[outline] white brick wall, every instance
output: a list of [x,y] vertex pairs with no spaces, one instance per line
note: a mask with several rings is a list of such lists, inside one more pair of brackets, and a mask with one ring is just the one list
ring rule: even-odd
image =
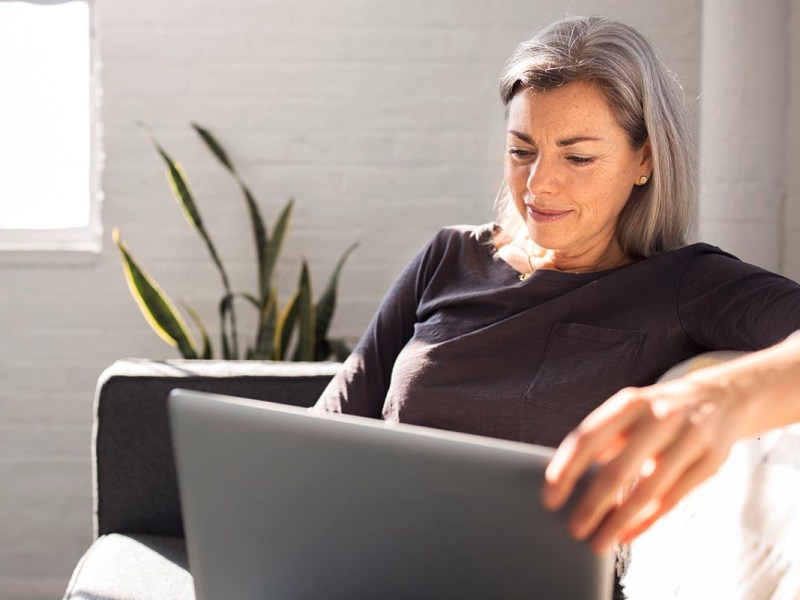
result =
[[254,289],[253,255],[246,209],[234,185],[187,128],[188,120],[196,120],[219,134],[272,222],[288,196],[297,197],[297,207],[279,279],[286,294],[295,284],[300,254],[309,257],[318,290],[341,252],[352,240],[362,243],[342,276],[340,306],[333,333],[355,341],[393,278],[419,246],[442,224],[486,222],[501,173],[502,119],[494,82],[516,42],[561,12],[609,14],[627,19],[649,33],[666,61],[683,80],[689,99],[698,97],[700,0],[659,1],[615,0],[564,3],[556,0],[351,0],[294,2],[290,0],[139,0],[100,0],[97,4],[102,73],[106,160],[104,222],[106,229],[104,251],[96,262],[82,266],[0,267],[2,336],[0,359],[0,598],[59,598],[76,561],[91,542],[89,450],[92,396],[97,375],[115,359],[127,356],[171,357],[176,355],[150,332],[128,294],[108,232],[118,224],[128,245],[174,298],[189,300],[210,323],[221,289],[200,242],[185,224],[168,191],[159,161],[135,120],[150,122],[169,151],[184,162],[203,212],[237,289]]
[[800,281],[800,169],[797,164],[800,160],[800,34],[800,0],[791,0],[789,31],[795,33],[790,38],[790,69],[788,75],[789,100],[786,118],[787,122],[786,132],[785,173],[786,190],[784,208],[783,233],[782,272],[796,281]]

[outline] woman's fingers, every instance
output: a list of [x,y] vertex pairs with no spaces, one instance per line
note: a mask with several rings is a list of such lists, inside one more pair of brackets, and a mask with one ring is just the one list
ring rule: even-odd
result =
[[596,530],[620,501],[621,491],[641,474],[644,465],[659,455],[681,436],[681,431],[685,426],[685,416],[678,411],[661,417],[655,415],[650,411],[641,411],[638,421],[633,424],[627,434],[627,444],[624,449],[597,472],[582,495],[572,512],[569,525],[572,532],[578,539],[583,539]]
[[704,456],[706,449],[702,435],[691,425],[684,424],[682,431],[673,444],[653,460],[654,468],[652,472],[640,479],[628,497],[617,507],[610,511],[592,537],[592,547],[601,553],[625,531],[641,520],[645,520],[663,505],[663,498],[689,468]]
[[545,484],[543,488],[542,501],[545,507],[551,510],[559,509],[569,497],[579,479],[615,441],[627,429],[636,421],[647,407],[642,403],[633,403],[635,388],[627,388],[614,396],[588,416],[579,427],[567,436],[558,448],[545,473]]
[[[614,396],[588,416],[577,429],[568,435],[556,452],[546,472],[542,500],[546,508],[559,509],[573,492],[577,482],[593,464],[601,465],[577,502],[570,518],[570,530],[579,540],[592,536],[592,546],[600,552],[618,539],[631,539],[646,529],[690,490],[716,471],[725,459],[735,438],[730,433],[730,405],[709,394],[710,388],[684,379],[645,388],[626,388]],[[638,477],[642,478],[627,498],[621,498],[625,488]]]
[[651,525],[675,506],[680,500],[684,496],[716,472],[719,467],[716,457],[712,455],[707,455],[692,465],[663,497],[650,515],[642,515],[640,520],[624,530],[618,540],[625,543],[629,542],[648,529]]

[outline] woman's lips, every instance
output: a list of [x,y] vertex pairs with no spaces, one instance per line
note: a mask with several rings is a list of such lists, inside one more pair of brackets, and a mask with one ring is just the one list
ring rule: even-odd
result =
[[560,210],[546,209],[536,208],[531,205],[526,205],[527,213],[531,219],[537,222],[550,222],[558,220],[562,218],[571,212],[571,210],[564,211]]

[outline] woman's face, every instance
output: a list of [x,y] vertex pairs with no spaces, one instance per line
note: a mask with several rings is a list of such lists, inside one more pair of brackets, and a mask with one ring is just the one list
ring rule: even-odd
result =
[[517,209],[523,218],[531,238],[538,247],[554,251],[556,256],[585,265],[602,265],[622,254],[614,236],[618,217],[639,178],[652,174],[649,141],[639,150],[631,149],[626,132],[619,126],[600,89],[588,82],[573,82],[546,92],[523,89],[514,96],[509,107],[505,177]]

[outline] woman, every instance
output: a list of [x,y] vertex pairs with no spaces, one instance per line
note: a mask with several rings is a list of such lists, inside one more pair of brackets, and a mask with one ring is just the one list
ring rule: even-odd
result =
[[[695,209],[696,161],[679,88],[642,35],[627,25],[595,18],[578,18],[557,22],[519,46],[502,73],[500,91],[508,113],[504,188],[498,201],[498,222],[487,226],[442,229],[407,266],[386,297],[359,344],[316,405],[321,409],[559,447],[547,471],[543,502],[550,510],[562,506],[591,462],[603,465],[574,508],[569,524],[573,535],[600,551],[636,536],[721,465],[735,441],[800,419],[800,338],[788,336],[800,329],[800,285],[743,262],[712,246],[685,243]],[[681,360],[715,348],[756,351],[735,361],[695,373],[673,382],[653,385],[659,376]]]

